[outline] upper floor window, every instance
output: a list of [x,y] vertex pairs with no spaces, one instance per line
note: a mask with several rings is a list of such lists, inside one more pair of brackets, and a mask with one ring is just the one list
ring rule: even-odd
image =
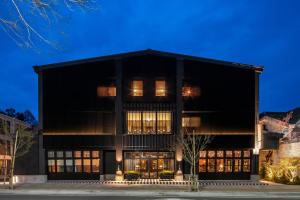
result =
[[97,95],[100,97],[112,97],[116,96],[116,87],[114,86],[99,86],[97,89]]
[[200,127],[201,121],[200,117],[183,117],[182,120],[182,127],[191,127],[196,128]]
[[156,80],[155,83],[155,96],[166,96],[166,81],[164,80]]
[[171,133],[171,112],[167,111],[157,111],[159,112],[151,111],[130,111],[128,112],[127,113],[127,133],[130,134],[162,134]]
[[185,97],[199,97],[200,95],[200,88],[198,87],[184,86],[182,89],[182,96]]
[[190,133],[190,132],[197,131],[198,131],[201,125],[201,118],[199,117],[183,117],[182,120],[182,126],[184,129],[185,130]]
[[132,96],[143,96],[143,81],[139,80],[136,80],[132,81]]

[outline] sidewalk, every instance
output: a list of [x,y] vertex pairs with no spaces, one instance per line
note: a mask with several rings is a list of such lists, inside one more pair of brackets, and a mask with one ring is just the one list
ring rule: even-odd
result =
[[0,185],[0,194],[39,195],[80,195],[103,196],[169,196],[214,197],[243,197],[278,198],[283,197],[300,198],[300,185],[295,186],[275,184],[266,186],[252,186],[230,187],[212,186],[202,187],[199,192],[188,192],[188,186],[168,186],[146,185],[110,185],[88,184],[68,184],[46,183],[44,184],[22,184],[16,185],[15,190],[4,189],[8,187],[6,186]]

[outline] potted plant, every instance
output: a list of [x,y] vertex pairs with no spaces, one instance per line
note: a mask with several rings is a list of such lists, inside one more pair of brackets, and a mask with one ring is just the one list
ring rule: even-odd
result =
[[139,173],[137,171],[131,170],[129,172],[128,170],[125,174],[125,178],[126,180],[131,181],[139,179]]
[[170,170],[164,170],[159,173],[159,178],[161,179],[165,179],[169,180],[174,178],[174,172]]

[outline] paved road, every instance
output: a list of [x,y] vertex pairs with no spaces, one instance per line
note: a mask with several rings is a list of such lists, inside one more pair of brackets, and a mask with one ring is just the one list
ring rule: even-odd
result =
[[[18,195],[6,194],[4,195],[0,194],[0,199],[3,200],[117,200],[121,199],[128,200],[135,200],[139,199],[148,200],[232,200],[233,198],[222,198],[202,197],[183,197],[161,196],[147,197],[148,196],[143,197],[139,197],[129,196],[125,197],[115,196],[62,196],[54,195],[56,196],[50,195],[52,196],[46,195]],[[268,198],[244,198],[242,199],[253,200],[266,199]],[[280,199],[284,200],[295,199],[299,199],[297,198],[281,198]],[[243,198],[237,197],[234,198],[236,199],[241,199]]]

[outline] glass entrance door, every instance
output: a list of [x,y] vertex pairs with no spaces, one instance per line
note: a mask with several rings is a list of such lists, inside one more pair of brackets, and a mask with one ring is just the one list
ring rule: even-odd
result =
[[174,153],[172,152],[126,152],[124,155],[125,158],[124,163],[124,173],[130,172],[134,171],[140,175],[140,178],[147,179],[154,179],[159,178],[159,173],[164,171],[165,170],[169,171],[174,172]]

